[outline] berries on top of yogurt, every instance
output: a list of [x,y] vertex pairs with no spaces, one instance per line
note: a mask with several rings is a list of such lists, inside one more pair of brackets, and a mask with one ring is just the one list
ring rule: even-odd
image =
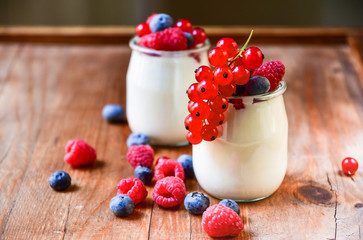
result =
[[138,45],[149,48],[157,50],[170,51],[176,51],[185,50],[196,47],[206,41],[207,37],[203,29],[198,27],[194,28],[191,22],[186,19],[182,19],[178,21],[174,24],[172,17],[167,14],[163,13],[155,14],[148,17],[147,21],[145,23],[141,23],[135,28],[136,33],[140,38]]
[[222,126],[225,121],[224,114],[228,109],[229,103],[233,103],[234,108],[237,110],[245,108],[241,99],[231,99],[232,96],[251,96],[258,95],[273,91],[277,89],[285,73],[285,67],[280,61],[276,60],[267,62],[263,64],[264,56],[261,50],[257,47],[247,47],[254,31],[252,31],[243,47],[240,50],[235,40],[231,38],[223,38],[218,41],[215,48],[211,49],[208,55],[208,59],[211,66],[202,66],[195,70],[195,78],[197,82],[190,85],[187,91],[189,100],[188,107],[189,114],[185,120],[185,126],[188,131],[187,136],[187,140],[192,144],[198,144],[203,141],[212,141],[221,135]]

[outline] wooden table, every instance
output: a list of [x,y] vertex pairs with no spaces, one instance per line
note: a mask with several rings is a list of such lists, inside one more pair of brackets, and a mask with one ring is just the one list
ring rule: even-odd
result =
[[[182,206],[172,210],[164,210],[152,202],[152,187],[148,187],[149,194],[145,202],[138,206],[130,217],[122,219],[115,217],[109,209],[109,201],[116,193],[116,185],[120,179],[133,176],[133,170],[126,160],[126,140],[130,132],[127,122],[119,125],[109,125],[102,119],[101,110],[105,104],[114,103],[125,105],[125,77],[131,50],[126,44],[132,33],[132,28],[0,28],[0,219],[1,239],[209,239],[201,227],[201,217],[190,215]],[[287,173],[282,185],[274,195],[262,201],[240,204],[241,214],[245,229],[236,239],[348,239],[355,240],[363,238],[363,74],[362,66],[363,29],[272,29],[256,28],[252,43],[261,47],[267,59],[279,59],[285,64],[288,89],[284,96],[289,122],[289,161]],[[73,168],[63,162],[65,143],[74,138],[84,139],[97,149],[99,158],[94,165],[86,168]],[[48,175],[57,170],[64,170],[70,173],[73,185],[66,192],[55,192],[48,185]],[[234,36],[243,44],[250,28],[215,28],[206,28],[213,42],[223,36]],[[356,175],[349,177],[341,173],[341,160],[347,156],[353,156],[360,161],[361,166]],[[165,155],[175,159],[182,153],[192,154],[191,146],[177,148],[155,148],[156,157]],[[187,192],[201,190],[196,180],[186,180]],[[211,204],[218,203],[217,199],[211,198]]]

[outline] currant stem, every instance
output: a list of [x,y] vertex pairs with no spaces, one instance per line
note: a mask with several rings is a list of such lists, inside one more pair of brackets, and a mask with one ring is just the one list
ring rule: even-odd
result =
[[242,53],[247,46],[253,34],[253,31],[255,30],[252,29],[248,38],[244,45],[240,50],[239,54],[231,61],[229,65],[231,65],[235,60],[236,62],[236,59],[242,55]]

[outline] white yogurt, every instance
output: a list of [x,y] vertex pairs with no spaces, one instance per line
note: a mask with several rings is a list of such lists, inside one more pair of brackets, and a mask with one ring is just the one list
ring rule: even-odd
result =
[[184,125],[184,120],[188,113],[187,106],[188,98],[186,91],[191,84],[195,81],[195,75],[194,70],[201,65],[208,65],[207,49],[210,47],[208,42],[201,47],[193,50],[179,51],[170,52],[166,51],[159,51],[142,47],[136,44],[137,38],[130,40],[130,47],[133,49],[127,73],[127,117],[129,125],[132,131],[143,133],[150,137],[153,144],[162,145],[176,145],[186,143],[186,131]]
[[196,177],[199,183],[204,190],[215,197],[223,199],[227,198],[240,201],[252,201],[264,198],[275,192],[282,182],[286,172],[287,166],[287,157],[288,123],[282,93],[286,90],[286,86],[283,81],[279,89],[269,94],[261,95],[260,99],[267,99],[266,101],[258,102],[252,104],[253,97],[247,97],[243,98],[245,108],[237,110],[230,103],[226,114],[225,112],[226,121],[223,125],[223,132],[222,136],[211,142],[204,141],[198,145],[193,145],[193,164]]

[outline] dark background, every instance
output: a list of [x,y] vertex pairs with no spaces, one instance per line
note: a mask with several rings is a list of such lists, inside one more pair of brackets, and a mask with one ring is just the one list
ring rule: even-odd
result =
[[85,25],[89,26],[112,25],[135,25],[144,21],[151,13],[160,12],[168,13],[175,19],[188,18],[196,25],[215,25],[282,26],[321,26],[340,27],[344,26],[353,27],[363,27],[363,0],[302,0],[298,1],[280,0],[254,0],[244,1],[212,0],[208,1],[188,0],[179,1],[171,0],[59,0],[0,0],[0,25]]

